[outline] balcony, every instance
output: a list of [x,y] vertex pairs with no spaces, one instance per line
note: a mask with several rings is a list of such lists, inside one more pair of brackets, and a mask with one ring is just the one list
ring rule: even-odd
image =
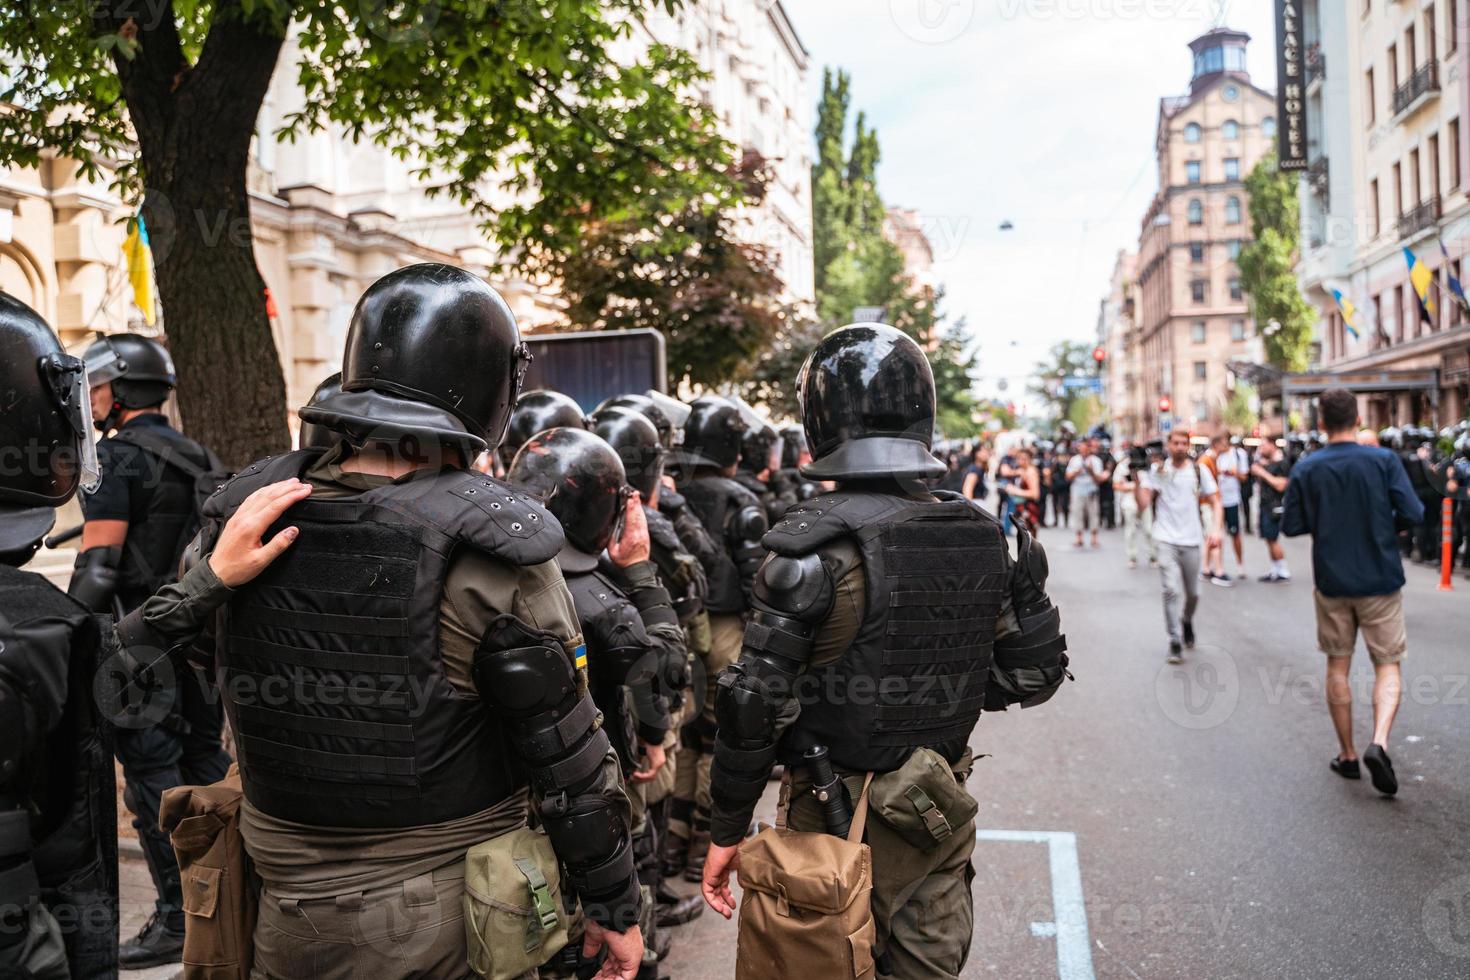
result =
[[1328,200],[1329,186],[1329,170],[1327,156],[1320,156],[1309,164],[1306,173],[1306,178],[1311,191],[1324,201]]
[[1441,216],[1441,198],[1435,194],[1398,218],[1398,236],[1402,239],[1408,239],[1427,229],[1435,227]]
[[1318,43],[1307,45],[1305,61],[1305,84],[1309,88],[1325,78],[1325,58]]
[[1430,99],[1437,97],[1440,90],[1437,60],[1430,60],[1416,70],[1410,78],[1395,89],[1393,96],[1393,110],[1396,117],[1406,115]]

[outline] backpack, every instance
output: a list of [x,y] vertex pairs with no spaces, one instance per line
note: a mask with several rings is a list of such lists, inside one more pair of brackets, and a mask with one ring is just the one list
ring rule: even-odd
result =
[[115,431],[113,438],[141,449],[162,463],[171,467],[192,484],[192,518],[185,523],[174,549],[175,555],[181,555],[197,534],[203,523],[203,507],[214,493],[234,476],[207,447],[194,443],[205,455],[204,465],[186,455],[174,442],[142,427],[134,426]]

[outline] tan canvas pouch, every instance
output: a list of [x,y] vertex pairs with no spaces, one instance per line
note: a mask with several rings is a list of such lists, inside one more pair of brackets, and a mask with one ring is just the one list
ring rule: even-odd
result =
[[867,980],[875,975],[872,948],[875,936],[871,906],[872,866],[870,849],[862,841],[868,809],[867,782],[854,813],[851,833],[846,840],[824,833],[802,833],[779,827],[765,829],[740,845],[738,882],[742,890],[736,958],[736,980],[771,980],[775,977],[813,977]]
[[544,963],[568,942],[568,919],[561,901],[559,864],[549,839],[544,833],[524,827],[477,845],[467,852],[463,905],[469,967],[478,975],[493,980],[513,980]]
[[972,820],[978,811],[978,804],[969,794],[951,766],[938,752],[920,747],[899,769],[874,778],[870,792],[871,804],[877,817],[915,847],[926,852],[932,850]]

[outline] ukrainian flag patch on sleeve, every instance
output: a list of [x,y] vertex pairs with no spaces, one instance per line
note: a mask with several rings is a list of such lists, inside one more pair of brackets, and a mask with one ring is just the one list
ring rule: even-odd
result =
[[573,652],[574,658],[574,666],[578,669],[585,668],[587,663],[586,650],[585,644],[579,644]]

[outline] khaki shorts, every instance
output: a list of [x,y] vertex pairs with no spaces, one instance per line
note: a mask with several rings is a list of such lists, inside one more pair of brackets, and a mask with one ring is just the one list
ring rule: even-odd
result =
[[1374,665],[1397,663],[1405,656],[1407,643],[1401,591],[1386,595],[1358,597],[1327,597],[1316,591],[1315,596],[1319,648],[1330,657],[1351,657],[1355,649],[1357,634],[1361,632]]

